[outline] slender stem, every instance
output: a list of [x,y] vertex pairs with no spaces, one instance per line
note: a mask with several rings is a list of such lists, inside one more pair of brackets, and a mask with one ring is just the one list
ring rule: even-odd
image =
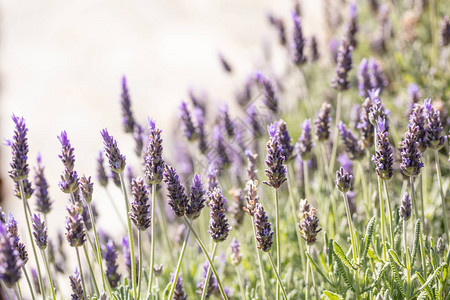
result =
[[309,268],[310,270],[309,262],[307,262],[306,271],[306,277],[305,282],[306,280],[305,289],[305,300],[309,300],[309,293],[310,289],[309,282]]
[[267,252],[271,264],[274,272],[276,276],[277,280],[278,283],[281,288],[281,289],[283,296],[284,299],[287,300],[287,294],[283,285],[281,279],[277,270],[276,269],[272,256],[270,252]]
[[[424,225],[422,222],[421,231],[419,237],[421,253],[421,261],[423,272],[424,277],[426,278],[427,276],[426,264],[425,259],[425,252],[423,238],[422,234]],[[410,176],[411,195],[411,199],[413,203],[415,214],[415,218],[418,219],[419,217],[416,200],[414,188],[414,177]]]
[[[287,178],[288,189],[289,195],[289,201],[291,206],[291,210],[292,216],[294,222],[294,226],[296,226],[297,220],[297,214],[296,216],[297,211],[294,199],[293,190],[291,184],[291,169],[292,168],[288,167]],[[303,269],[304,263],[303,258],[304,260],[302,253],[304,253],[303,244],[299,230],[295,230],[300,253],[300,269]]]
[[186,216],[183,216],[183,219],[186,224],[194,235],[198,243],[206,257],[209,263],[216,278],[222,297],[226,300],[228,299],[228,298],[224,290],[216,269],[213,264],[213,263],[208,254],[208,252],[205,247],[203,243],[195,230],[190,223]]
[[35,300],[34,292],[32,286],[31,282],[26,269],[25,266],[22,266],[22,269],[25,275],[26,279],[27,282],[29,287],[31,296],[33,300]]
[[[149,275],[150,277],[148,287],[147,295],[150,295],[152,289],[153,279],[154,256],[155,244],[155,225],[154,218],[155,214],[156,198],[156,184],[152,184],[152,190],[151,211],[151,218],[152,222],[151,231],[151,247],[150,260]],[[175,287],[176,283],[176,281],[174,285]],[[161,215],[161,210],[160,213]]]
[[17,281],[16,284],[18,291],[19,295],[19,299],[22,300],[23,298],[22,299],[22,294],[20,286],[19,281]]
[[[385,224],[385,215],[384,204],[381,179],[377,175],[378,193],[380,205],[380,216],[382,224],[381,228],[382,232],[383,255],[383,260],[387,262],[387,253],[386,244],[385,229],[386,225]],[[374,145],[376,148],[377,142],[377,128],[378,127],[374,126]]]
[[[317,300],[318,299],[320,299],[320,295],[318,291],[315,283],[314,270],[312,267],[312,266],[309,262],[309,267],[311,271],[311,277],[314,290],[315,290]],[[307,245],[307,252],[310,253],[310,247],[311,246]]]
[[395,247],[394,246],[394,240],[393,225],[393,221],[391,205],[388,188],[387,187],[387,181],[385,178],[383,181],[384,185],[384,189],[385,191],[387,204],[389,217],[389,227],[391,248]]
[[90,203],[87,203],[87,205],[92,225],[94,233],[94,235],[96,246],[97,261],[100,267],[100,268],[103,284],[104,289],[107,289],[110,296],[111,298],[112,296],[112,291],[103,268],[102,255],[98,237],[95,223],[95,219],[93,213],[92,208]]
[[303,178],[305,190],[305,198],[309,200],[311,200],[310,197],[309,178],[308,165],[307,161],[303,161],[303,170],[304,174]]
[[344,199],[345,208],[348,222],[349,226],[351,240],[354,263],[358,264],[357,253],[356,244],[356,240],[354,236],[353,224],[351,216],[351,214],[348,202],[348,198],[346,193],[341,193]]
[[[75,247],[78,263],[80,271],[80,275],[82,283],[83,291],[83,292],[85,299],[88,299],[87,296],[85,283],[83,274],[81,261],[79,253],[79,251],[78,247]],[[45,298],[46,297],[42,298],[45,299]]]
[[131,281],[132,285],[133,295],[136,299],[136,266],[135,255],[134,242],[132,229],[130,217],[129,219],[128,214],[130,210],[130,205],[128,199],[125,182],[122,173],[118,173],[120,178],[123,195],[125,203],[126,211],[126,215],[128,231],[128,235],[130,248],[131,260],[131,270],[132,276]]
[[5,293],[8,299],[12,299],[12,298],[9,292],[8,293],[8,289],[5,284],[3,280],[0,280],[0,284],[1,282],[2,289]]
[[31,244],[36,263],[38,273],[39,283],[43,298],[45,299],[45,291],[42,279],[41,271],[37,253],[30,225],[29,216],[27,212],[27,199],[25,198],[25,194],[23,180],[19,180],[19,187],[23,204],[26,221]]
[[330,160],[330,164],[329,168],[330,172],[335,169],[334,168],[335,162],[336,161],[338,142],[338,136],[339,136],[337,127],[340,121],[341,108],[342,104],[342,93],[343,92],[339,91],[337,97],[337,103],[336,114],[334,131],[333,136],[333,140],[332,155]]
[[241,295],[241,299],[245,300],[246,299],[245,292],[244,281],[242,277],[241,270],[239,267],[240,266],[236,266],[236,271],[238,278],[240,290]]
[[[209,265],[206,276],[203,286],[203,289],[201,299],[204,300],[206,299],[209,282],[211,274],[211,265]],[[212,261],[214,261],[215,255],[217,248],[218,243],[214,241],[213,244],[213,248],[210,256]]]
[[177,265],[173,282],[168,299],[169,300],[171,300],[173,296],[176,285],[181,267],[182,262],[184,257],[185,250],[188,242],[190,231],[189,227],[186,232],[183,244],[181,250]]
[[256,228],[254,223],[254,219],[252,217],[253,236],[254,234],[255,247],[257,254],[259,266],[261,283],[261,287],[263,299],[267,299],[266,290],[266,283],[263,268],[263,264],[261,254],[257,247],[256,230]]
[[[138,240],[139,258],[139,269],[138,282],[137,299],[140,299],[141,287],[141,283],[143,264],[142,245],[142,234],[140,229],[138,232]],[[151,267],[151,271],[153,271],[152,269]]]
[[93,270],[89,257],[89,255],[87,251],[87,248],[85,244],[83,244],[83,248],[88,265],[91,276],[89,277],[93,280],[94,286],[94,287],[98,295],[100,296],[99,288],[98,287]]
[[434,150],[435,158],[436,170],[438,178],[439,185],[439,189],[442,202],[442,206],[444,222],[445,233],[447,234],[447,239],[449,239],[450,237],[449,233],[450,234],[448,225],[446,205],[445,196],[443,188],[441,172],[439,160],[438,151],[437,149]]
[[403,220],[403,238],[404,250],[404,254],[406,258],[407,276],[407,284],[406,295],[408,299],[410,295],[411,277],[411,269],[410,256],[407,243],[407,224],[406,220]]
[[[281,270],[281,250],[280,235],[280,231],[279,218],[280,220],[279,211],[278,191],[277,187],[274,189],[275,193],[275,197],[276,217],[276,232],[277,252],[277,271],[280,272]],[[280,283],[278,283],[277,286],[277,292],[276,299],[279,299],[280,293]]]
[[41,249],[41,252],[42,258],[44,262],[45,267],[47,272],[48,278],[50,285],[51,290],[53,299],[56,300],[55,291],[51,274],[48,262],[45,254],[45,250]]

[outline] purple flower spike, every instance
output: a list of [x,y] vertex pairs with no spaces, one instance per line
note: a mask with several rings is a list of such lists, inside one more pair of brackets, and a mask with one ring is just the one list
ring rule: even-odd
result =
[[294,146],[291,145],[291,140],[292,140],[287,129],[287,127],[286,123],[282,120],[281,119],[278,123],[277,134],[278,140],[281,146],[283,151],[283,155],[285,156],[285,161],[288,161],[292,159],[296,155],[293,155]]
[[404,196],[402,197],[402,201],[399,213],[401,218],[405,221],[409,220],[411,216],[412,212],[412,204],[410,196],[409,196],[408,192],[405,192]]
[[154,120],[150,118],[149,123],[150,131],[148,144],[147,149],[147,153],[145,157],[145,176],[148,183],[153,184],[158,184],[162,182],[163,176],[163,171],[165,163],[162,157],[163,145],[162,147],[161,129],[156,128]]
[[444,16],[440,22],[439,34],[440,38],[440,45],[443,47],[448,46],[450,43],[450,19],[447,15],[445,16]]
[[363,148],[366,149],[370,148],[373,144],[374,136],[374,125],[370,122],[370,118],[369,116],[371,109],[372,105],[372,101],[368,98],[366,98],[362,106],[362,108],[360,112],[358,121],[356,126],[358,130],[359,128],[360,134],[360,140],[362,143]]
[[375,154],[372,158],[376,168],[377,173],[380,178],[384,180],[388,180],[392,178],[393,174],[393,149],[389,142],[388,135],[385,124],[385,120],[380,117],[378,121],[377,140],[377,144],[375,150]]
[[215,161],[214,162],[218,167],[219,170],[228,168],[231,162],[230,158],[225,141],[223,136],[222,127],[218,125],[215,125],[213,129],[213,136],[214,148],[216,156],[214,157]]
[[210,215],[209,229],[208,231],[210,234],[212,239],[216,242],[220,242],[224,241],[227,237],[231,229],[228,223],[228,221],[225,215],[225,208],[226,200],[220,188],[215,188],[210,195],[210,199],[209,204],[211,210]]
[[27,130],[24,118],[12,115],[12,119],[15,124],[15,128],[14,135],[12,140],[6,140],[6,145],[11,147],[11,153],[12,157],[10,165],[11,169],[9,172],[9,176],[16,182],[26,179],[29,173],[29,169],[27,161],[28,149],[27,137],[26,137],[28,129]]
[[284,46],[287,42],[286,32],[284,23],[282,19],[272,15],[268,15],[268,19],[271,25],[274,26],[278,33],[278,38],[280,45]]
[[370,106],[369,117],[370,122],[375,126],[377,125],[378,118],[380,117],[385,120],[386,131],[387,130],[389,130],[389,124],[388,113],[385,108],[381,101],[380,96],[379,98],[380,91],[379,89],[376,89],[369,91],[369,96],[372,102],[372,105]]
[[312,149],[314,145],[313,140],[312,142],[311,127],[311,123],[309,119],[306,119],[302,124],[302,133],[300,136],[296,145],[297,154],[302,158],[302,160],[306,161],[310,159]]
[[77,269],[75,269],[74,274],[69,276],[70,284],[72,290],[71,299],[74,300],[85,300],[84,295],[82,284],[81,280],[80,275]]
[[45,225],[45,221],[40,219],[42,218],[40,214],[34,214],[33,218],[32,219],[33,235],[35,239],[36,245],[41,249],[45,249],[47,246],[47,239],[48,237],[47,232],[47,228]]
[[133,201],[130,209],[129,216],[139,231],[144,231],[151,226],[151,215],[150,208],[151,206],[149,201],[148,192],[143,178],[138,177],[138,178],[132,180],[132,189]]
[[235,133],[235,126],[233,123],[233,122],[230,117],[228,107],[225,103],[220,109],[219,119],[222,123],[223,128],[224,127],[227,134],[230,138],[234,137]]
[[426,99],[424,104],[426,116],[427,126],[426,128],[427,144],[430,148],[438,150],[443,147],[448,137],[441,135],[443,128],[442,123],[440,117],[440,113],[437,109],[433,108],[431,103],[431,99]]
[[121,82],[122,88],[121,99],[120,101],[122,113],[122,120],[124,131],[127,133],[133,133],[136,124],[131,109],[131,102],[129,93],[127,85],[127,81],[125,76],[123,76],[122,79],[122,84]]
[[[188,297],[184,291],[182,280],[181,276],[178,276],[176,284],[174,291],[173,298],[171,299],[176,300],[187,300],[188,298]],[[173,284],[175,274],[173,272],[171,275],[171,283]]]
[[236,238],[233,238],[232,242],[230,244],[231,252],[231,263],[236,266],[240,264],[242,259],[242,255],[240,252],[240,247],[239,243]]
[[208,146],[207,135],[205,127],[205,119],[204,110],[198,107],[194,107],[194,115],[196,119],[196,130],[198,137],[198,147],[201,153],[205,154],[208,150]]
[[364,98],[370,97],[369,96],[368,91],[373,88],[372,87],[369,72],[368,64],[368,60],[365,58],[363,58],[359,66],[358,71],[358,83],[359,95]]
[[312,62],[316,61],[320,58],[320,54],[318,48],[318,44],[317,39],[315,35],[313,35],[310,40],[310,58]]
[[413,124],[409,124],[408,129],[403,140],[400,145],[400,149],[401,161],[400,168],[406,176],[416,176],[420,174],[420,170],[423,166],[421,159],[421,155],[414,137],[417,136],[418,127]]
[[117,141],[108,133],[107,129],[103,129],[101,132],[104,142],[104,147],[106,155],[109,160],[109,166],[112,171],[116,173],[122,173],[125,168],[126,163],[126,159],[124,155],[121,154],[119,149],[117,145]]
[[26,264],[28,260],[28,253],[26,249],[25,250],[25,246],[20,240],[18,232],[18,227],[17,222],[14,218],[11,212],[9,214],[8,224],[4,225],[5,223],[0,224],[0,226],[5,226],[5,228],[9,235],[11,239],[10,241],[12,244],[14,249],[18,251],[19,258],[22,260],[23,264]]
[[186,215],[187,215],[189,219],[193,220],[199,217],[202,209],[203,209],[205,201],[205,196],[206,192],[204,188],[203,184],[201,181],[201,176],[195,173],[191,189],[189,200],[189,202],[186,208]]
[[183,217],[185,213],[186,208],[188,204],[188,199],[185,193],[185,188],[181,183],[179,177],[176,172],[174,168],[166,164],[163,175],[164,177],[164,181],[166,184],[168,192],[167,196],[168,198],[168,203],[177,217]]
[[3,224],[0,224],[0,279],[5,283],[7,287],[12,288],[20,280],[21,276],[21,268],[23,265],[23,261],[19,258],[18,251],[14,249],[11,238],[5,228]]
[[221,65],[225,72],[230,73],[232,73],[232,68],[230,64],[226,59],[222,53],[219,53],[218,55]]
[[271,224],[268,220],[268,218],[262,204],[256,203],[254,211],[254,222],[256,229],[256,235],[257,245],[258,249],[264,252],[269,252],[273,243],[273,235],[274,233],[271,228]]
[[364,155],[365,153],[363,148],[361,144],[356,138],[350,129],[347,129],[347,128],[343,122],[341,121],[337,126],[340,133],[341,138],[344,143],[346,152],[352,160],[357,160],[361,159]]
[[264,181],[264,183],[275,188],[279,188],[286,180],[286,173],[287,171],[286,166],[284,166],[285,157],[284,157],[282,148],[275,133],[274,134],[273,128],[277,128],[274,122],[269,128],[269,132],[271,136],[267,144],[267,157],[265,162],[267,167],[265,170],[265,173],[268,178],[268,181]]
[[425,114],[424,107],[423,105],[414,104],[413,108],[412,109],[412,113],[409,118],[410,124],[413,124],[417,129],[414,133],[416,134],[413,138],[417,143],[418,148],[421,153],[425,152],[428,146],[427,134],[426,125],[426,118]]
[[180,110],[179,117],[181,120],[182,125],[185,137],[189,140],[187,141],[192,141],[196,140],[197,136],[194,124],[192,119],[190,110],[188,109],[186,101],[182,101],[180,106]]
[[373,58],[369,58],[369,67],[370,73],[369,71],[370,77],[370,81],[372,89],[378,89],[380,94],[381,94],[383,90],[388,84],[387,80],[383,72],[377,62]]
[[108,179],[109,179],[104,167],[104,163],[103,152],[99,150],[99,154],[97,160],[97,180],[101,186],[106,187],[108,184]]
[[331,116],[330,117],[331,109],[331,105],[328,103],[324,102],[321,107],[317,116],[316,120],[314,120],[315,127],[314,129],[314,133],[316,137],[319,141],[325,141],[329,139],[330,134],[330,130]]
[[355,49],[358,43],[356,37],[357,31],[358,33],[357,13],[357,8],[356,3],[351,3],[350,6],[350,21],[347,27],[346,32],[347,30],[346,37],[348,41],[349,41],[351,46]]
[[83,245],[86,239],[86,235],[84,225],[83,219],[80,213],[81,207],[72,204],[68,204],[67,209],[69,214],[66,218],[66,238],[69,243],[71,247],[78,247]]
[[246,150],[245,153],[246,156],[248,161],[247,168],[247,176],[249,180],[257,180],[257,162],[258,154],[254,153],[253,154],[250,150]]
[[143,154],[144,140],[144,130],[142,126],[140,124],[136,123],[135,126],[135,128],[133,132],[133,136],[135,143],[135,154],[139,157],[141,157]]
[[332,82],[332,87],[337,90],[342,91],[350,89],[350,83],[348,80],[348,74],[352,67],[352,53],[353,47],[344,39],[340,44],[338,49],[337,58],[337,65],[335,71],[335,76]]
[[341,167],[336,173],[336,178],[335,182],[336,186],[340,192],[345,193],[347,193],[351,187],[353,183],[353,176],[350,174],[344,171],[345,170]]
[[292,15],[292,20],[294,25],[293,32],[293,42],[291,46],[292,50],[292,60],[294,64],[298,66],[303,64],[307,61],[304,52],[306,41],[303,34],[300,17],[293,11],[291,15]]
[[300,221],[298,224],[302,238],[305,240],[308,245],[314,245],[317,239],[317,234],[322,230],[319,226],[319,219],[317,215],[316,209],[309,204],[306,199],[302,199],[300,205],[302,209],[301,212]]
[[74,168],[75,157],[74,153],[74,149],[71,145],[67,135],[66,131],[62,131],[60,136],[58,136],[58,140],[60,141],[62,148],[62,153],[58,156],[61,160],[63,163],[67,171],[71,172]]
[[112,240],[109,240],[107,244],[106,245],[106,250],[103,255],[106,263],[106,274],[108,281],[110,284],[112,288],[116,288],[121,278],[121,275],[117,272],[118,266],[116,262],[117,260],[117,252],[114,244]]
[[414,107],[419,101],[421,97],[419,90],[419,87],[414,83],[413,83],[409,85],[407,91],[408,96],[407,103],[407,107],[406,116],[409,117],[413,112]]
[[261,85],[262,89],[263,97],[263,102],[268,109],[274,113],[278,113],[278,101],[279,103],[278,96],[277,96],[272,82],[261,73],[257,72],[256,75],[257,82]]
[[44,165],[43,167],[40,154],[38,154],[37,161],[37,168],[35,168],[35,172],[34,183],[36,187],[35,195],[36,195],[36,210],[42,213],[47,214],[51,211],[51,206],[53,202],[50,198],[48,191],[49,186],[45,177],[44,172]]
[[80,180],[81,193],[83,197],[84,200],[88,203],[89,203],[92,201],[93,189],[93,185],[95,185],[91,182],[91,178],[90,176],[88,177],[83,176]]

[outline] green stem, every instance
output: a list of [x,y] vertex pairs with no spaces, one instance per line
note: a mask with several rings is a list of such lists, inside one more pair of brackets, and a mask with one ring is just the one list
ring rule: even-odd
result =
[[[320,299],[320,295],[318,291],[315,283],[314,270],[311,264],[309,262],[309,267],[311,270],[311,277],[313,285],[314,290],[315,290],[317,300],[318,299]],[[310,247],[311,246],[307,245],[307,251],[309,255],[310,252]]]
[[91,276],[90,277],[93,281],[94,286],[95,290],[96,291],[98,296],[100,296],[99,288],[98,287],[95,277],[93,269],[90,261],[88,251],[87,253],[87,248],[85,244],[83,244],[83,248],[88,265]]
[[263,299],[267,299],[266,290],[266,283],[263,268],[263,264],[261,254],[259,250],[258,249],[257,245],[256,232],[256,228],[254,223],[254,219],[252,217],[252,221],[253,233],[254,237],[255,247],[257,254],[259,266],[260,275],[261,283],[261,287]]
[[23,180],[19,180],[19,187],[23,204],[25,217],[26,219],[27,227],[33,252],[36,262],[37,269],[38,273],[39,283],[43,298],[45,299],[45,291],[42,279],[40,265],[34,242],[34,240],[31,229],[30,225],[29,216],[27,212],[27,199],[25,198],[25,194]]
[[209,263],[216,278],[222,297],[226,300],[228,300],[228,298],[223,288],[222,284],[215,267],[214,267],[213,263],[208,254],[208,252],[205,247],[203,243],[195,230],[190,223],[186,216],[183,216],[183,219],[186,224],[194,235],[198,243],[206,257]]
[[56,300],[55,291],[52,278],[51,275],[49,266],[45,253],[45,251],[41,249],[41,252],[42,258],[44,262],[45,267],[47,272],[48,278],[50,285],[51,290],[53,299]]
[[333,136],[333,141],[332,154],[331,156],[329,168],[330,172],[335,169],[334,168],[337,154],[338,142],[338,137],[339,135],[337,127],[340,121],[341,108],[342,104],[342,93],[343,92],[339,91],[337,97],[337,103],[336,114],[334,131]]
[[156,196],[156,184],[152,184],[152,189],[151,210],[151,219],[153,223],[151,227],[151,247],[150,258],[149,275],[150,277],[148,286],[147,295],[150,295],[152,290],[153,278],[154,257],[155,243],[155,225],[154,218],[155,214]]
[[[422,233],[424,224],[422,224],[422,226],[421,231],[419,237],[421,253],[421,261],[423,272],[424,277],[426,278],[427,276],[426,264],[425,259],[425,252],[423,238]],[[411,199],[413,203],[415,215],[415,218],[418,219],[419,217],[416,200],[414,186],[414,177],[410,176],[411,195]]]
[[[355,235],[353,227],[353,223],[352,221],[351,214],[349,206],[347,194],[346,193],[342,193],[344,200],[345,208],[349,226],[351,240],[353,257],[355,265],[356,264],[358,264],[357,251],[357,247]],[[357,268],[355,272],[355,276],[356,290],[358,300],[360,298],[359,289],[359,268]]]
[[27,282],[29,287],[31,296],[33,300],[35,300],[34,293],[31,282],[26,269],[25,266],[22,266],[22,269],[25,275],[26,279]]
[[19,295],[19,299],[22,300],[23,298],[22,299],[22,294],[20,286],[19,281],[17,281],[16,284],[18,291]]
[[[140,299],[141,287],[141,283],[143,264],[142,245],[142,235],[141,230],[138,230],[138,240],[139,258],[139,269],[138,282],[137,299]],[[153,271],[152,268],[151,271]]]
[[309,266],[309,262],[307,262],[306,271],[306,276],[305,293],[305,300],[309,300],[309,293],[310,289],[309,282],[309,271],[310,267]]
[[383,180],[387,203],[389,218],[389,227],[391,248],[394,248],[394,239],[393,226],[393,222],[391,205],[388,188],[387,187],[387,179]]
[[278,283],[281,288],[282,294],[284,299],[287,300],[287,294],[283,285],[281,279],[277,270],[274,263],[272,256],[270,252],[267,252],[267,253],[269,257],[270,262],[272,266],[272,268],[276,276],[277,280]]
[[103,284],[104,289],[107,289],[110,297],[112,297],[112,291],[103,268],[102,255],[98,237],[96,228],[95,221],[91,205],[90,203],[87,203],[87,205],[92,225],[94,233],[94,235],[96,246],[97,252],[96,250],[97,257],[97,261],[100,267],[100,268]]
[[125,203],[126,211],[126,215],[128,231],[129,244],[130,248],[131,260],[131,270],[132,276],[131,281],[132,285],[133,295],[136,299],[136,266],[135,255],[134,242],[132,230],[131,221],[129,217],[128,218],[128,214],[130,210],[130,205],[128,199],[125,182],[122,173],[118,173],[120,178],[121,186]]
[[[204,300],[206,299],[209,282],[211,274],[211,263],[208,268],[204,284],[203,285],[203,289],[201,299]],[[218,243],[214,241],[213,244],[213,248],[210,256],[212,261],[214,261],[215,255],[217,248]]]
[[[75,247],[78,263],[80,271],[80,275],[82,283],[83,291],[83,292],[85,299],[88,299],[86,291],[86,288],[83,274],[81,261],[79,253],[79,251],[78,247]],[[45,298],[46,297],[42,298],[45,299]]]
[[442,206],[444,222],[445,233],[447,234],[447,239],[449,239],[450,237],[449,233],[450,234],[448,225],[446,205],[445,196],[443,188],[441,172],[439,160],[438,151],[437,149],[434,150],[435,158],[436,170],[438,178],[439,185],[439,189],[442,202]]
[[404,254],[406,258],[407,276],[407,282],[406,295],[408,299],[410,297],[411,277],[411,269],[410,256],[407,243],[407,224],[406,220],[403,220],[403,238],[404,250]]
[[8,299],[12,299],[12,298],[9,292],[8,293],[8,289],[5,284],[3,280],[0,280],[0,284],[1,282],[2,289],[5,293]]
[[[280,272],[281,270],[281,250],[280,235],[280,231],[279,218],[280,220],[279,211],[278,191],[277,187],[276,189],[275,187],[275,198],[276,218],[276,232],[277,252],[277,271]],[[276,299],[279,299],[280,293],[280,283],[278,283],[277,286],[277,292]]]
[[173,296],[176,285],[178,279],[181,266],[183,260],[186,247],[188,242],[190,231],[190,229],[188,228],[185,236],[183,244],[181,250],[177,265],[176,269],[175,274],[170,292],[168,299],[169,300],[171,300]]
[[[384,204],[381,179],[377,175],[378,193],[380,205],[380,215],[382,226],[381,225],[382,234],[383,254],[383,260],[387,262],[387,253],[386,244],[385,229],[386,225],[385,224],[385,217]],[[378,127],[374,126],[374,144],[376,150],[377,144],[377,128]]]

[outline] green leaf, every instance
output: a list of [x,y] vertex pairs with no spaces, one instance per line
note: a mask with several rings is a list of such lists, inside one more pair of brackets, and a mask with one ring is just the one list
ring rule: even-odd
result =
[[444,262],[440,265],[440,267],[435,270],[434,273],[429,276],[426,282],[422,284],[422,286],[417,290],[419,291],[423,290],[426,286],[427,287],[442,270],[444,268],[448,265],[446,264],[448,263]]
[[394,281],[396,283],[397,287],[400,291],[401,295],[405,298],[405,292],[403,286],[403,284],[401,280],[398,272],[396,267],[394,263],[394,259],[391,253],[389,251],[388,253],[390,266],[393,273]]
[[319,267],[311,257],[309,253],[307,252],[305,252],[308,259],[311,264],[311,265],[318,273],[320,275],[330,284],[333,285],[331,281],[328,278],[322,271]]
[[390,249],[388,251],[391,256],[392,254],[392,257],[395,263],[401,267],[405,269],[406,269],[406,266],[402,263],[398,257],[398,256],[394,250]]
[[333,248],[334,252],[339,259],[345,266],[354,270],[358,269],[350,263],[352,262],[349,261],[344,253],[343,249],[341,247],[338,243],[334,241],[333,244]]
[[362,260],[364,261],[367,257],[368,251],[373,237],[374,231],[374,227],[376,220],[376,216],[372,217],[367,226],[367,227],[364,239],[364,249],[362,255]]
[[[431,299],[435,299],[434,295],[430,288],[428,286],[424,286],[426,287],[424,288],[426,293],[429,297]],[[416,272],[416,275],[419,281],[422,285],[425,283],[425,280],[420,273]],[[416,294],[418,292],[417,290]]]
[[327,299],[332,300],[342,300],[344,299],[343,296],[340,295],[327,290],[325,290],[324,293],[327,298]]
[[421,223],[419,219],[416,222],[415,226],[414,235],[413,249],[412,256],[411,264],[413,267],[415,260],[416,256],[418,251],[420,234],[421,230]]
[[383,261],[375,255],[375,254],[371,248],[369,248],[368,252],[368,256],[372,259],[376,260],[378,262],[382,263]]
[[417,299],[418,300],[426,300],[427,298],[427,293],[426,291],[422,291],[419,295]]

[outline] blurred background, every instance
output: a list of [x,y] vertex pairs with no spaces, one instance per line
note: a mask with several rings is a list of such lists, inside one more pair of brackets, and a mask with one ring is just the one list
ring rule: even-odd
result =
[[[69,2],[47,1],[2,1],[0,9],[0,84],[1,138],[10,139],[14,130],[10,115],[15,114],[26,119],[30,149],[29,162],[32,171],[36,163],[36,154],[41,153],[52,198],[55,202],[51,216],[54,223],[64,224],[66,197],[57,186],[63,167],[58,155],[62,149],[57,137],[62,130],[66,130],[74,148],[78,173],[95,177],[98,152],[102,149],[100,130],[106,128],[117,138],[119,146],[128,159],[128,163],[139,166],[133,151],[134,139],[122,131],[120,106],[121,76],[126,75],[135,117],[143,125],[150,115],[163,130],[165,155],[173,154],[173,145],[168,141],[176,122],[180,101],[187,98],[189,88],[208,95],[208,101],[234,103],[237,85],[268,58],[263,49],[268,47],[267,43],[276,43],[276,31],[270,28],[267,15],[271,13],[290,19],[289,13],[295,6],[295,1],[236,1],[97,1],[87,0]],[[2,204],[4,211],[12,210],[17,219],[22,219],[21,201],[12,195],[13,184],[8,176],[10,149],[2,144],[1,149]],[[309,12],[303,16],[305,34],[325,32],[322,1],[303,1],[302,10]],[[109,209],[109,201],[103,202],[105,191],[96,185],[94,202],[102,212]],[[218,57],[220,51],[233,67],[233,75],[225,74]],[[100,218],[100,223],[113,230],[119,224],[112,219]],[[118,206],[122,204],[119,191],[110,185],[112,194],[117,196]]]

